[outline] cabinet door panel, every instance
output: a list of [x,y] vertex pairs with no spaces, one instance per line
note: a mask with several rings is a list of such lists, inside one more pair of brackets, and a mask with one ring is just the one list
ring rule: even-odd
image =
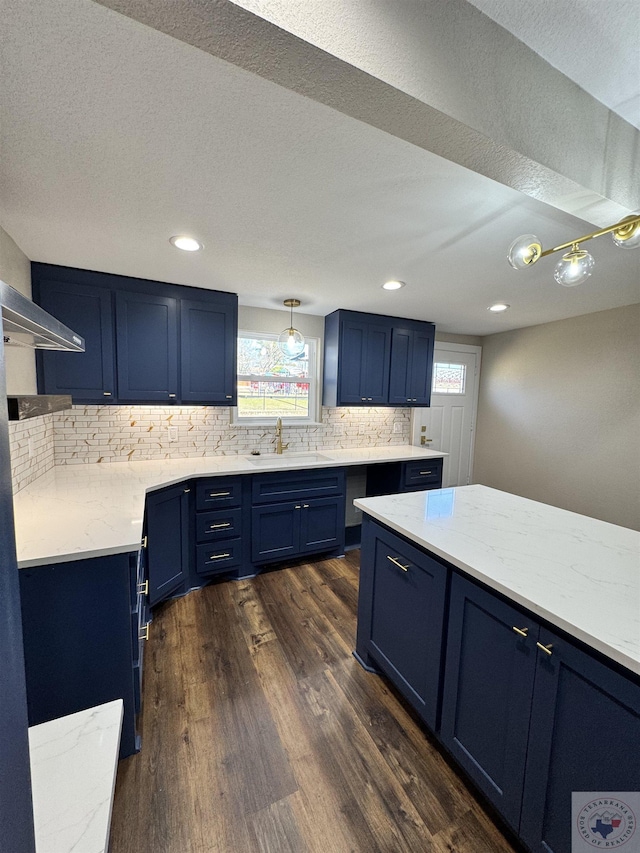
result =
[[144,401],[148,400],[169,402],[178,400],[177,336],[177,304],[175,299],[125,291],[116,292],[116,320],[118,394],[119,400]]
[[432,378],[435,331],[434,326],[422,326],[413,330],[413,335],[410,368],[410,377],[409,396],[413,405],[429,406],[430,402]]
[[37,352],[40,392],[48,394],[70,394],[75,402],[91,401],[106,402],[115,401],[115,380],[111,292],[107,289],[54,280],[40,279],[39,284],[39,304],[54,316],[84,337],[86,349],[84,353]]
[[300,553],[315,552],[322,550],[331,550],[339,547],[344,537],[344,498],[327,498],[304,501],[302,505],[300,540]]
[[257,563],[283,559],[298,553],[301,505],[292,502],[254,507],[252,511],[252,562]]
[[[535,655],[538,626],[518,611],[460,576],[454,575],[452,583],[446,669],[441,728],[442,740],[460,764],[515,829],[519,824],[530,713],[535,672]],[[528,636],[522,637],[513,628],[528,629]]]
[[[388,403],[388,398],[391,340],[391,328],[370,324],[368,330],[367,337],[366,360],[364,379],[363,393],[369,405],[373,406]],[[350,365],[346,364],[345,369],[350,370]]]
[[188,531],[189,527],[189,510],[188,493],[181,484],[148,497],[146,505],[147,551],[147,558],[149,581],[149,603],[154,605],[165,599],[185,581],[188,569],[189,551]]
[[[542,629],[540,639],[542,645],[552,644],[552,656],[540,650],[538,655],[522,813],[521,836],[535,853],[562,853],[571,849],[571,791],[617,792],[637,791],[640,783],[640,686],[567,642]],[[603,839],[602,846],[616,847]]]
[[392,534],[378,528],[375,540],[372,566],[368,565],[363,570],[373,572],[370,637],[367,650],[430,726],[435,730],[438,709],[442,640],[447,571],[444,566]]
[[214,403],[232,406],[236,404],[236,340],[237,326],[235,310],[229,307],[212,304],[203,301],[181,300],[181,399],[186,402]]
[[410,370],[413,339],[413,333],[407,328],[394,328],[392,335],[390,372],[389,381],[389,403],[400,406],[409,404],[411,399],[411,392],[410,388],[411,378]]
[[338,367],[339,373],[339,405],[355,404],[362,403],[365,395],[366,360],[367,344],[367,327],[366,323],[350,320],[343,320],[341,328],[341,342]]

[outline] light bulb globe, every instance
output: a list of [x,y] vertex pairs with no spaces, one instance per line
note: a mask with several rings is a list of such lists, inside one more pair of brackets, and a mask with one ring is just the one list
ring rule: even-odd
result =
[[511,245],[507,257],[509,263],[514,269],[519,270],[527,268],[536,262],[540,257],[542,250],[541,242],[535,235],[531,234],[519,236]]
[[556,265],[554,272],[554,279],[561,285],[567,287],[572,287],[580,284],[586,280],[592,273],[595,266],[595,262],[593,258],[589,253],[574,246],[571,251],[565,254],[562,258]]
[[278,346],[285,358],[292,359],[301,355],[305,347],[305,340],[302,334],[296,328],[290,327],[280,333],[278,340]]
[[640,247],[640,220],[637,213],[621,221],[625,223],[611,233],[612,239],[615,245],[621,248],[636,248]]

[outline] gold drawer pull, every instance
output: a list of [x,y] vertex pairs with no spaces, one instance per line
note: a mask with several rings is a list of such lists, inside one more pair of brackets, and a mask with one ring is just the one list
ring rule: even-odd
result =
[[139,634],[138,639],[147,641],[149,638],[149,630],[150,622],[147,622],[143,628],[141,633]]
[[515,626],[511,626],[513,627],[513,631],[523,637],[527,637],[528,635],[529,628],[527,627],[519,628]]
[[147,535],[145,535],[142,540],[141,545],[141,547],[146,549],[148,545],[148,539]]
[[226,523],[222,523],[214,524],[210,525],[209,529],[212,530],[224,528],[227,528],[231,526],[231,522],[224,522]]
[[150,581],[146,580],[138,584],[137,591],[139,595],[148,595],[149,589],[149,582]]
[[210,493],[209,496],[210,498],[221,497],[230,496],[231,493],[228,491],[224,491],[226,492]]
[[216,560],[225,558],[229,558],[231,556],[230,553],[223,553],[221,554],[215,554],[210,556],[209,560]]
[[432,474],[432,471],[430,470],[428,471],[420,471],[419,474],[422,475],[428,475]]
[[306,504],[303,504],[303,508],[309,508],[310,505]]
[[302,505],[295,505],[294,509],[295,508],[297,510],[302,508]]
[[539,642],[536,642],[537,647],[543,651],[548,655],[550,656],[554,653],[551,650],[553,646],[553,644],[551,643],[545,646]]
[[393,563],[395,565],[401,569],[406,572],[408,572],[410,566],[405,566],[400,563],[397,559],[391,556],[387,555],[387,559]]

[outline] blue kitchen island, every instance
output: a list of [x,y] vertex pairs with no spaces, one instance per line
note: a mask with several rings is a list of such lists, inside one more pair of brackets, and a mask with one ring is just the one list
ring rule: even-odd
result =
[[571,853],[571,792],[628,792],[640,789],[640,533],[481,486],[464,487],[356,500],[364,514],[356,656],[367,669],[385,674],[470,779],[532,852]]

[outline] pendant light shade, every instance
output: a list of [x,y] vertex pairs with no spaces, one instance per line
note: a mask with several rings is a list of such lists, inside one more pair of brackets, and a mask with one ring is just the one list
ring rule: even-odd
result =
[[593,257],[587,251],[580,249],[579,244],[574,244],[570,252],[566,253],[558,263],[555,268],[554,275],[555,280],[560,284],[566,287],[572,287],[580,284],[584,281],[592,274],[595,264]]
[[612,232],[611,236],[615,245],[621,248],[636,248],[640,247],[640,220],[635,216],[631,216],[621,221],[618,228]]
[[296,358],[303,353],[305,346],[305,341],[304,337],[293,325],[293,307],[299,307],[301,303],[298,299],[286,299],[283,304],[291,310],[289,327],[281,332],[278,339],[278,345],[285,358],[290,359]]

